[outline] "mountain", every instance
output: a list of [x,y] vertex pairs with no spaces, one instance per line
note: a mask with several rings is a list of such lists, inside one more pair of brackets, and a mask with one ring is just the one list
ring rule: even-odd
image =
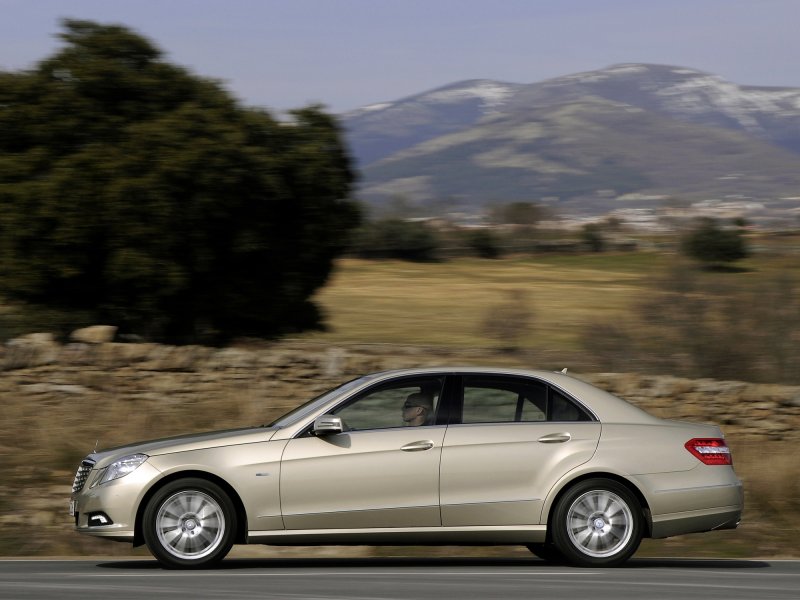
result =
[[503,109],[507,101],[525,86],[485,80],[473,80],[453,84],[395,102],[370,105],[344,115],[346,126],[350,134],[350,142],[359,164],[365,166],[399,151],[437,136],[458,131],[473,125],[484,117],[495,114]]
[[640,64],[626,64],[526,85],[480,80],[457,83],[403,99],[357,110],[341,117],[362,177],[360,196],[376,204],[397,195],[419,202],[447,199],[464,210],[476,210],[487,203],[520,200],[546,201],[572,212],[593,213],[654,203],[652,198],[677,197],[695,201],[733,198],[760,203],[785,203],[800,192],[800,89],[739,86],[711,74],[681,67]]

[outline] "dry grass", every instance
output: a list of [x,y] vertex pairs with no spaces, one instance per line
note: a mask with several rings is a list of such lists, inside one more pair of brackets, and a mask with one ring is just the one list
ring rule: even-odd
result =
[[367,342],[491,348],[495,344],[481,329],[488,313],[505,302],[508,292],[524,291],[535,319],[528,336],[522,342],[523,347],[577,349],[581,327],[595,317],[623,318],[632,301],[645,286],[647,273],[664,260],[657,254],[607,255],[602,258],[603,267],[582,257],[541,259],[510,259],[498,261],[461,259],[443,263],[372,262],[349,259],[341,261],[331,283],[316,296],[328,319],[329,332],[306,335],[310,339],[331,342]]
[[[800,356],[790,343],[791,336],[800,336],[800,265],[790,241],[779,247],[767,246],[733,271],[702,271],[667,253],[647,252],[525,257],[491,260],[461,258],[442,263],[414,263],[394,261],[341,260],[329,284],[315,297],[327,319],[328,331],[304,334],[303,339],[326,343],[381,343],[471,349],[477,352],[513,350],[528,364],[546,368],[569,367],[587,372],[604,370],[667,373],[691,377],[740,378],[763,382],[795,382],[794,364]],[[679,304],[672,299],[687,281],[693,291]],[[510,326],[518,325],[512,339],[500,339]],[[737,307],[754,303],[753,310],[742,314]],[[773,343],[768,336],[783,336],[784,343]],[[773,306],[794,317],[781,317]],[[517,299],[512,309],[508,298]],[[487,328],[487,321],[500,325]]]

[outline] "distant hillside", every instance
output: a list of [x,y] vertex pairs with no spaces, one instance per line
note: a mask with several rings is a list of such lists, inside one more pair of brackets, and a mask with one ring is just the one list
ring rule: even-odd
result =
[[544,199],[570,212],[598,213],[622,206],[642,205],[641,197],[674,196],[695,200],[735,198],[770,204],[800,193],[800,89],[742,87],[712,75],[689,69],[657,65],[631,64],[524,85],[480,80],[457,83],[397,101],[363,108],[343,116],[351,147],[363,175],[360,195],[377,204],[398,195],[420,202],[449,199],[451,203],[472,210],[489,202]]

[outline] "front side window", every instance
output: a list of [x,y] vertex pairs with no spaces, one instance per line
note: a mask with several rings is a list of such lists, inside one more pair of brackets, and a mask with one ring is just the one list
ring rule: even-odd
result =
[[347,430],[381,429],[406,426],[413,427],[426,426],[435,424],[437,411],[443,385],[443,377],[424,377],[422,378],[408,378],[379,385],[368,390],[343,406],[334,410],[333,414],[341,417]]
[[362,377],[351,380],[316,397],[299,406],[272,422],[266,427],[276,427],[280,428],[292,425],[296,423],[322,406],[334,398],[358,387],[368,381],[370,377]]

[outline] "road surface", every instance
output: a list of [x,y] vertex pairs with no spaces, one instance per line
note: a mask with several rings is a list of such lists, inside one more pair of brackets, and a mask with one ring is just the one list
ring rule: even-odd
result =
[[459,600],[486,599],[566,599],[597,600],[691,598],[735,600],[800,599],[800,561],[665,559],[634,559],[620,569],[582,569],[552,566],[536,559],[412,558],[316,559],[228,559],[218,569],[202,571],[170,571],[161,569],[154,560],[0,560],[0,598],[18,600],[56,599],[61,600],[104,598],[115,600],[140,599],[246,599],[250,598],[380,600],[406,599]]

